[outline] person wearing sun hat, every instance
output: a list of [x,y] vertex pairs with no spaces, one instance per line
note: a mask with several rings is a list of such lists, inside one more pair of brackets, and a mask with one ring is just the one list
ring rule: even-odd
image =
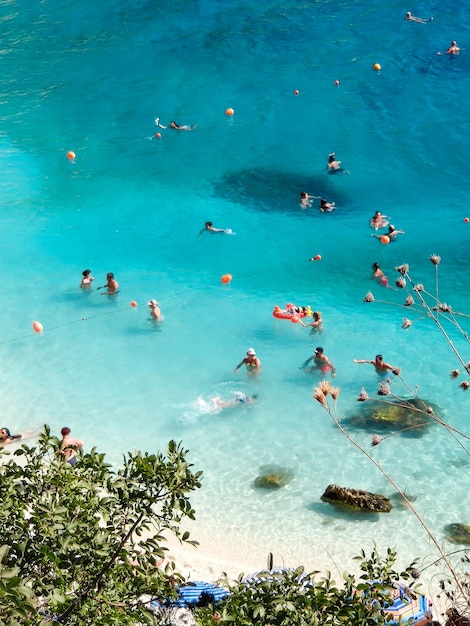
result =
[[163,317],[160,310],[158,301],[154,299],[153,299],[148,302],[148,305],[150,309],[150,314],[153,319],[159,320]]
[[253,374],[258,372],[261,367],[261,363],[259,359],[256,355],[254,348],[249,348],[246,353],[246,357],[235,367],[234,373],[237,373],[238,369],[243,365],[245,365],[247,370],[247,374]]

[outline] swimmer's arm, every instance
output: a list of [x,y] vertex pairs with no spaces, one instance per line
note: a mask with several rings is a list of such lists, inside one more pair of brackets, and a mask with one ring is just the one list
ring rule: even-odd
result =
[[361,363],[374,364],[374,362],[369,360],[360,360],[354,359],[352,360],[356,363]]
[[314,356],[312,356],[308,358],[302,365],[300,369],[307,367],[310,362],[312,361],[313,357]]
[[244,364],[244,360],[242,360],[236,367],[234,371],[234,373],[238,373],[237,372],[242,365]]

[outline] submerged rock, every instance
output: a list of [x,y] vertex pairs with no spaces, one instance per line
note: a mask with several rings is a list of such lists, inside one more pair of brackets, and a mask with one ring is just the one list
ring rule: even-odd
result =
[[470,526],[465,524],[457,523],[453,523],[455,524],[450,524],[445,527],[444,530],[448,540],[454,543],[457,543],[470,545]]
[[260,467],[260,475],[258,475],[254,482],[254,486],[257,488],[268,489],[278,489],[287,485],[294,478],[294,474],[287,468],[271,465],[268,465]]
[[422,436],[424,432],[434,421],[430,416],[429,411],[433,412],[437,410],[436,406],[424,400],[413,398],[408,399],[380,401],[370,399],[360,404],[354,415],[343,420],[352,426],[374,430],[392,430],[403,431],[406,436]]
[[380,494],[375,494],[370,492],[334,485],[329,485],[321,497],[321,500],[337,506],[347,507],[351,509],[367,512],[390,512],[392,508],[389,498]]

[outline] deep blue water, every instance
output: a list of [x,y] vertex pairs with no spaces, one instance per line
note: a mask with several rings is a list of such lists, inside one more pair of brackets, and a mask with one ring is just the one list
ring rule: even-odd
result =
[[[53,0],[39,3],[5,2],[0,3],[2,84],[0,88],[1,207],[3,306],[0,311],[3,422],[18,431],[47,422],[56,432],[66,423],[89,447],[98,446],[117,464],[126,450],[161,450],[170,438],[183,441],[196,468],[204,470],[204,487],[194,498],[199,524],[195,531],[206,549],[216,552],[221,543],[241,560],[265,556],[269,550],[285,562],[313,562],[354,556],[362,545],[397,546],[405,558],[433,553],[412,515],[396,507],[389,516],[365,520],[337,514],[319,500],[329,482],[391,494],[389,483],[341,435],[311,395],[318,380],[298,368],[319,344],[337,365],[338,415],[345,418],[357,409],[356,398],[362,386],[373,396],[377,382],[372,367],[352,362],[382,352],[388,362],[399,365],[407,384],[442,409],[442,416],[457,429],[467,430],[468,398],[447,375],[459,364],[433,323],[423,319],[407,331],[400,329],[403,316],[417,318],[396,306],[361,303],[369,288],[380,299],[402,304],[403,293],[373,285],[370,264],[379,262],[393,284],[395,266],[407,261],[415,279],[432,291],[435,277],[428,256],[439,253],[439,297],[458,311],[468,312],[469,211],[469,3],[372,4],[361,2],[121,2],[77,5]],[[461,504],[468,495],[468,455],[438,426],[419,439],[395,435],[372,452],[406,492],[416,497],[416,506],[440,541],[446,523],[463,522]],[[290,301],[323,311],[324,327],[321,335],[271,316],[272,308]],[[289,467],[296,477],[286,489],[266,495],[251,486],[262,465]],[[122,287],[116,299],[78,289],[82,270],[90,266],[98,286],[112,270]],[[376,209],[389,216],[406,233],[387,246],[377,241],[367,223]],[[208,412],[213,397],[231,398],[235,390],[260,393],[259,403],[216,414]],[[264,367],[256,382],[232,371],[250,346],[254,346]],[[336,201],[337,210],[330,214],[298,207],[301,190]],[[157,297],[166,320],[157,326],[149,322],[146,302]],[[326,159],[333,150],[351,175],[326,174]],[[155,128],[154,118],[196,126],[194,133]],[[237,235],[197,235],[207,219]],[[457,57],[435,55],[454,38],[464,50]],[[435,20],[427,24],[405,23],[405,11]],[[357,430],[353,437],[369,451],[371,432]],[[468,360],[468,344],[450,330],[457,349]],[[41,336],[31,331],[34,319],[45,325]],[[234,275],[230,285],[219,283],[225,273]],[[392,390],[407,395],[395,379]],[[307,261],[319,253],[321,262]]]

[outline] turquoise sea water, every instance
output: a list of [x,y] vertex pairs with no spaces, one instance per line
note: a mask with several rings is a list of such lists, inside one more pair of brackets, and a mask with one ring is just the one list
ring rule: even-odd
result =
[[[194,498],[198,521],[194,536],[215,553],[222,544],[241,560],[264,559],[269,550],[287,563],[307,563],[354,556],[362,546],[396,546],[405,560],[435,553],[412,514],[396,507],[389,515],[364,519],[337,514],[319,498],[330,482],[390,494],[393,489],[371,463],[343,438],[311,395],[319,379],[298,369],[318,344],[336,364],[340,418],[355,412],[361,386],[373,396],[377,381],[372,367],[352,362],[381,352],[425,398],[443,408],[442,416],[455,428],[468,431],[468,398],[447,375],[458,364],[432,322],[422,320],[406,332],[400,328],[405,312],[394,306],[361,303],[370,288],[377,298],[402,304],[403,292],[382,289],[371,282],[371,263],[378,261],[393,283],[395,266],[407,261],[416,280],[434,287],[430,254],[440,254],[440,297],[457,311],[468,311],[469,213],[469,2],[373,3],[210,1],[63,3],[52,0],[33,4],[5,1],[0,4],[2,83],[0,89],[0,223],[2,235],[1,406],[3,423],[18,431],[47,422],[56,433],[64,425],[117,464],[126,450],[161,450],[169,439],[182,440],[196,469],[204,470],[203,488]],[[420,438],[393,436],[371,452],[409,495],[440,542],[447,523],[469,523],[461,504],[468,501],[468,456],[443,429],[435,427]],[[271,316],[272,308],[290,301],[322,311],[325,324],[321,335]],[[280,492],[259,493],[252,482],[264,465],[278,465],[291,469],[295,479]],[[382,246],[367,224],[375,209],[391,216],[395,226],[406,231],[395,243]],[[122,288],[115,299],[78,289],[82,270],[91,267],[97,286],[104,284],[107,271],[114,272]],[[212,397],[230,399],[237,390],[261,395],[258,403],[215,414],[209,411]],[[256,349],[264,367],[256,381],[232,372],[250,345]],[[335,201],[338,209],[331,214],[299,209],[300,190]],[[157,140],[154,118],[198,126],[193,133],[161,129]],[[351,174],[326,174],[326,157],[333,149]],[[157,297],[166,320],[158,325],[150,323],[146,302]],[[236,235],[197,235],[207,219]],[[454,38],[464,50],[458,57],[437,56]],[[435,20],[428,24],[406,23],[405,11]],[[369,451],[371,432],[358,430],[352,436]],[[468,346],[453,332],[457,348],[467,360]],[[43,323],[44,334],[33,333],[33,319]],[[219,283],[225,273],[234,275],[229,286]],[[392,390],[403,393],[395,379]],[[307,261],[319,253],[321,262]]]

